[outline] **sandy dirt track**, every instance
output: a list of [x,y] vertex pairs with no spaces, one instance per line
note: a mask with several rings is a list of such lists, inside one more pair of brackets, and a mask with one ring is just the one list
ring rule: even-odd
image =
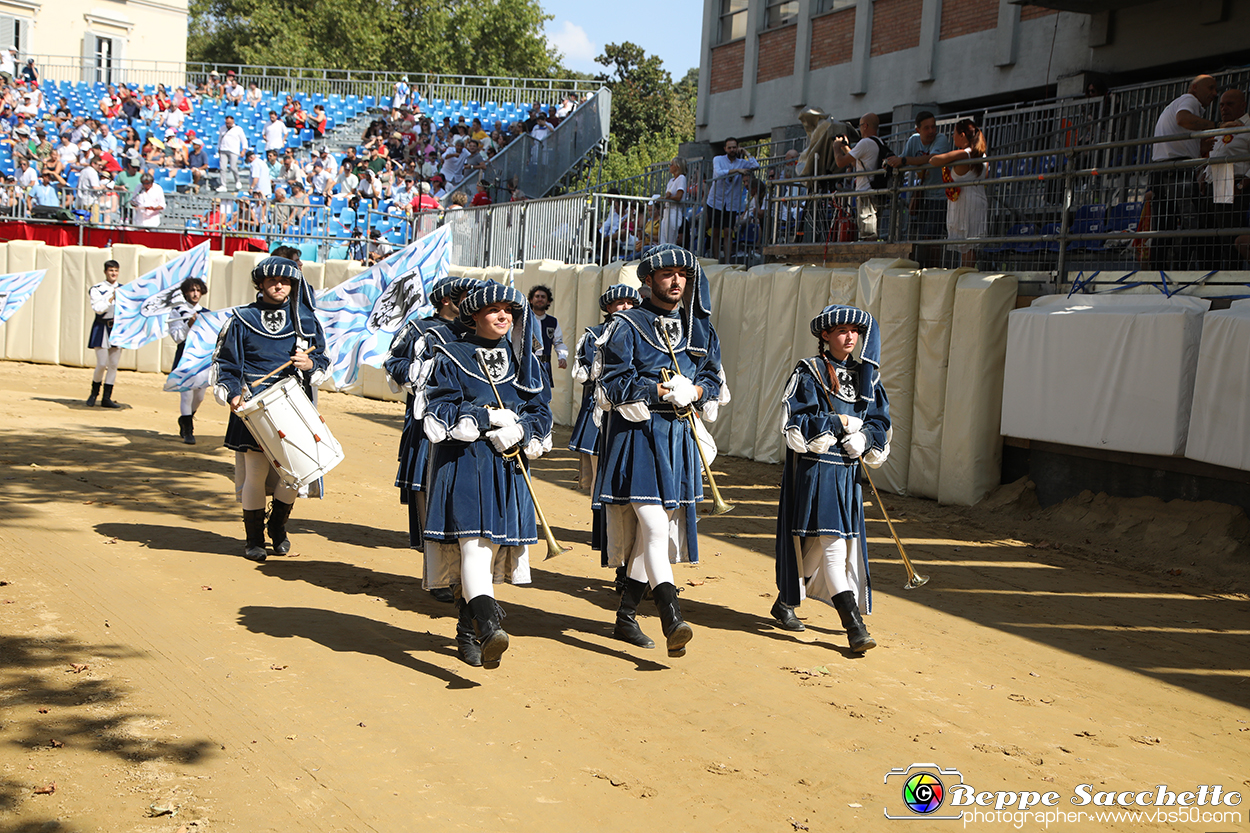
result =
[[[1039,511],[1022,483],[973,510],[887,495],[887,504],[927,586],[911,592],[876,507],[868,509],[876,609],[867,622],[881,648],[852,657],[833,608],[809,601],[799,611],[809,630],[796,636],[770,626],[777,467],[723,458],[714,467],[734,513],[700,523],[701,564],[675,569],[695,638],[683,659],[613,641],[611,576],[590,553],[588,500],[572,488],[577,461],[560,451],[534,465],[544,509],[570,554],[535,565],[533,585],[498,589],[512,643],[498,671],[470,668],[455,658],[453,610],[424,593],[393,482],[401,406],[334,394],[322,395],[321,409],[349,456],[327,480],[331,498],[295,506],[292,556],[254,565],[241,558],[242,525],[231,482],[234,455],[221,446],[226,411],[209,401],[198,418],[200,445],[184,447],[176,436],[177,399],[156,376],[122,372],[115,395],[129,407],[111,412],[84,407],[91,371],[0,362],[0,831],[397,831],[424,830],[607,831],[797,831],[957,829],[956,823],[889,821],[883,811],[904,812],[896,768],[923,761],[958,770],[977,791],[1057,791],[1063,812],[1079,783],[1101,790],[1194,790],[1204,783],[1247,793],[1236,820],[1057,820],[1058,830],[1250,830],[1250,623],[1244,514],[1218,505],[1112,501],[1091,496]],[[660,623],[646,601],[639,622],[657,640]]]

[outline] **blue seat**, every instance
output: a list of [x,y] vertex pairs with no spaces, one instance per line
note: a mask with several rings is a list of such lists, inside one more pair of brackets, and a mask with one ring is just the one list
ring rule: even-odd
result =
[[1108,209],[1105,216],[1105,231],[1110,232],[1116,232],[1137,231],[1144,203],[1138,202],[1118,203]]
[[[1079,235],[1100,233],[1105,230],[1105,218],[1108,209],[1104,204],[1081,205],[1075,213],[1071,233]],[[1068,251],[1093,250],[1101,250],[1106,246],[1103,240],[1078,240],[1068,243]]]
[[[999,244],[992,244],[986,247],[985,251],[990,253],[1011,251],[1021,253],[1028,253],[1036,250],[1040,244],[1032,241],[1019,241],[1017,242],[1007,242]],[[1032,224],[1015,224],[1009,228],[1006,236],[1032,236],[1037,234],[1036,226]]]
[[[1058,235],[1060,231],[1060,223],[1047,223],[1041,228],[1041,235]],[[1046,241],[1035,245],[1041,250],[1058,253],[1059,249],[1059,245],[1057,241]]]

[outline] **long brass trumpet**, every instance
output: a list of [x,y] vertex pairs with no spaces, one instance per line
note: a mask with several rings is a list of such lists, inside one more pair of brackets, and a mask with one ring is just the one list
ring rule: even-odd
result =
[[904,586],[905,590],[915,589],[929,582],[929,577],[916,572],[904,548],[900,538],[895,530],[889,515],[866,465],[861,465],[861,469],[864,473],[869,483],[878,506],[879,506],[902,559],[908,579]]
[[[725,514],[732,510],[733,506],[724,501],[719,491],[702,446],[698,439],[698,419],[692,405],[677,409],[677,417],[688,420],[703,469],[706,473],[713,500],[713,507],[710,514],[714,516]],[[680,375],[681,371],[675,352],[667,333],[661,327],[660,332],[673,364],[673,371],[666,368],[661,368],[661,382],[666,382],[675,375]]]
[[[502,452],[503,456],[512,460],[522,474],[524,481],[532,499],[538,524],[542,529],[547,544],[548,552],[544,560],[549,559],[570,551],[572,547],[562,546],[556,539],[539,504],[538,498],[534,488],[519,444],[511,449]],[[498,406],[501,410],[506,409],[499,392],[480,353],[476,353],[475,357],[478,364],[491,387],[496,399]]]

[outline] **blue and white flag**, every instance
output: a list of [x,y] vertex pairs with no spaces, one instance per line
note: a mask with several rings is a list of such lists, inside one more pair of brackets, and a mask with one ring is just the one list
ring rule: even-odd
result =
[[208,387],[212,359],[220,332],[234,308],[222,310],[199,312],[188,334],[179,364],[168,376],[164,386],[164,391],[180,391]]
[[331,374],[336,387],[342,388],[355,383],[360,364],[381,367],[396,332],[408,319],[433,311],[428,299],[430,289],[447,274],[450,262],[450,229],[445,227],[420,239],[351,279],[318,295],[316,312],[325,332]]
[[183,253],[136,280],[119,288],[115,297],[115,323],[109,338],[110,345],[130,349],[137,349],[168,334],[168,317],[171,309],[181,298],[180,285],[187,278],[196,277],[208,284],[207,275],[209,245],[207,241]]
[[0,324],[6,322],[23,304],[34,292],[40,284],[46,274],[46,270],[34,271],[0,275]]

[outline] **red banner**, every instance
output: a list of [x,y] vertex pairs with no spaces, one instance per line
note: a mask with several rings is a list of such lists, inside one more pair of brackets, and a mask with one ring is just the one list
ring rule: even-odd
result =
[[52,246],[60,247],[78,245],[96,248],[106,248],[119,243],[144,245],[149,248],[186,251],[203,242],[210,241],[210,249],[228,255],[241,251],[269,251],[268,246],[263,239],[232,235],[174,232],[144,229],[79,226],[71,224],[10,222],[0,222],[0,242],[15,240],[40,240]]

